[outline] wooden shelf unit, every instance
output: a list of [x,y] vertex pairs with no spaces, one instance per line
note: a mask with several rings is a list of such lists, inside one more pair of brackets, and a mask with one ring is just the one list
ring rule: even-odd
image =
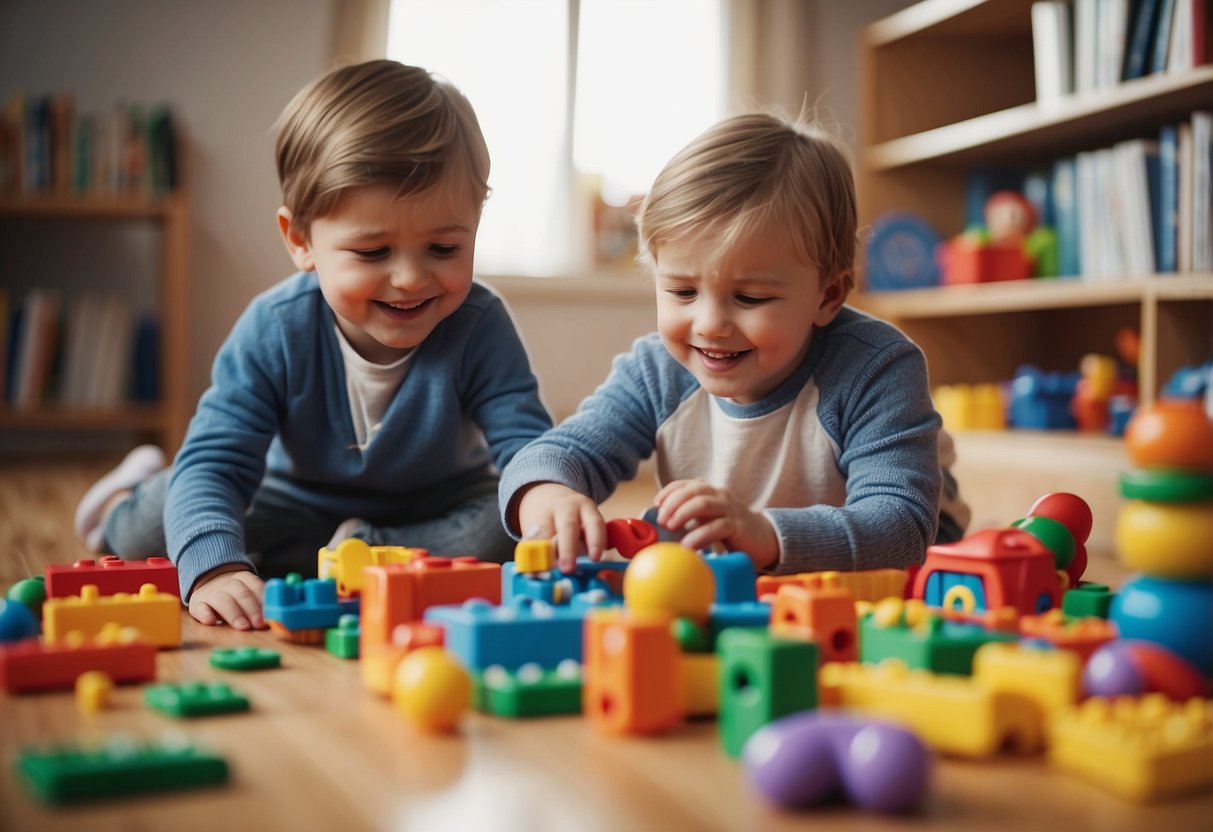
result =
[[81,408],[49,402],[27,411],[0,406],[0,430],[49,430],[60,431],[131,430],[148,434],[171,455],[181,444],[190,414],[186,366],[188,328],[187,305],[189,252],[189,203],[181,189],[162,197],[37,195],[0,197],[0,218],[30,219],[42,222],[152,222],[160,228],[160,266],[157,281],[157,320],[159,327],[160,400],[153,403],[125,403],[113,408]]
[[[861,71],[861,148],[857,165],[861,228],[889,211],[909,211],[927,220],[945,239],[964,230],[966,178],[975,166],[1041,168],[1060,158],[1132,138],[1157,136],[1159,126],[1187,119],[1192,110],[1213,106],[1213,66],[1204,65],[1187,72],[1153,75],[1043,105],[1036,103],[1029,0],[926,0],[869,26],[863,33]],[[1114,354],[1116,330],[1134,325],[1143,337],[1139,376],[1143,400],[1151,401],[1175,369],[1206,360],[1213,352],[1213,274],[1138,275],[1095,282],[1075,277],[854,295],[854,304],[896,324],[921,345],[928,359],[932,385],[1006,381],[1020,364],[1033,363],[1047,370],[1073,370],[1086,352]],[[1074,434],[1009,431],[960,435],[958,476],[979,522],[1009,522],[1024,515],[1033,496],[1052,490],[1072,490],[1088,499],[1096,515],[1095,546],[1111,551],[1118,497],[1118,472],[1128,465],[1120,441]]]

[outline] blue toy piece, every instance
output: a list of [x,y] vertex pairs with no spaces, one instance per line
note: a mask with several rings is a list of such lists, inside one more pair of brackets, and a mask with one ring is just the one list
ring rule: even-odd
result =
[[867,249],[866,285],[871,292],[933,287],[940,285],[941,277],[936,251],[941,241],[939,234],[921,218],[905,212],[897,212],[883,215],[874,223]]
[[754,628],[769,626],[771,616],[771,605],[757,600],[751,601],[724,603],[714,603],[710,608],[709,622],[713,640],[725,629],[736,627]]
[[600,577],[602,573],[622,573],[627,569],[629,561],[593,561],[586,557],[577,559],[574,571],[567,574],[554,570],[537,573],[519,573],[514,562],[503,564],[501,574],[503,605],[516,597],[525,597],[555,605],[568,605],[574,596],[595,589],[602,589],[612,600],[621,600],[622,574],[613,584]]
[[705,560],[715,576],[716,593],[716,603],[725,603],[756,602],[756,573],[751,559],[742,552],[729,552],[725,553],[705,555]]
[[495,606],[481,599],[472,599],[461,605],[431,607],[424,612],[424,621],[444,627],[444,647],[455,654],[467,670],[480,670],[497,664],[510,671],[532,663],[544,668],[554,668],[567,659],[582,662],[584,610],[565,605],[557,606],[527,597],[514,597],[507,605]]
[[1201,364],[1184,366],[1174,372],[1168,380],[1160,393],[1160,397],[1171,398],[1201,399],[1207,395],[1208,391],[1213,385],[1213,358]]
[[19,601],[7,598],[0,598],[0,643],[14,642],[38,635],[40,630],[39,623],[33,612],[29,608]]
[[1116,625],[1121,639],[1138,639],[1156,643],[1170,650],[1196,667],[1206,677],[1213,676],[1213,609],[1213,582],[1209,579],[1186,581],[1139,575],[1124,584],[1112,602],[1109,617]]
[[296,574],[285,579],[275,578],[266,582],[264,590],[264,619],[276,622],[289,631],[336,628],[344,611],[338,600],[335,579],[316,579],[300,580]]
[[1011,387],[1012,394],[1009,415],[1009,419],[1013,427],[1044,430],[1077,429],[1077,422],[1070,410],[1070,404],[1082,374],[1075,372],[1065,373],[1045,372],[1032,365],[1022,365],[1016,371]]

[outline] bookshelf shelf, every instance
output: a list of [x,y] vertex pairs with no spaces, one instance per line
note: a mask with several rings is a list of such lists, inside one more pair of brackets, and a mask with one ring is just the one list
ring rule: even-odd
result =
[[[861,148],[857,170],[862,228],[891,211],[912,211],[947,238],[965,229],[968,176],[977,167],[1041,167],[1059,159],[1131,139],[1158,137],[1159,126],[1182,122],[1193,110],[1213,108],[1213,66],[1152,75],[1041,104],[1036,103],[1030,0],[925,0],[866,28],[861,49]],[[1138,376],[1142,401],[1151,401],[1174,371],[1213,356],[1213,272],[1031,280],[854,295],[853,304],[898,325],[925,350],[933,385],[1005,382],[1021,364],[1034,364],[1046,370],[1074,370],[1085,353],[1115,354],[1116,331],[1130,325],[1142,334]],[[1062,489],[1081,494],[1092,506],[1097,523],[1091,537],[1094,547],[1112,552],[1116,514],[1120,504],[1117,475],[1129,464],[1121,441],[1111,437],[1013,430],[988,433],[967,432],[957,436],[958,478],[979,523],[1006,523],[1022,516],[1037,495]]]
[[[24,410],[0,406],[0,430],[74,431],[97,430],[137,431],[161,445],[171,455],[180,444],[189,418],[190,406],[186,375],[189,214],[189,194],[180,189],[163,196],[71,196],[52,194],[0,196],[0,219],[42,223],[79,222],[150,223],[158,230],[159,250],[155,315],[159,333],[159,400],[149,404],[126,403],[114,407],[72,406],[50,402]],[[44,283],[69,293],[80,286],[58,284],[48,275]]]

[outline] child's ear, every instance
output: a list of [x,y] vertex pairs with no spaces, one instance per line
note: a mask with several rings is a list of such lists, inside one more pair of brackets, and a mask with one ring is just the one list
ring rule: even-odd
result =
[[315,265],[309,239],[306,233],[292,222],[292,215],[288,208],[281,206],[277,212],[277,221],[286,249],[297,269],[307,272],[314,270]]
[[814,325],[821,328],[832,322],[841,310],[846,300],[849,289],[849,284],[847,280],[847,273],[843,272],[835,276],[826,283],[822,296],[822,300],[814,320]]

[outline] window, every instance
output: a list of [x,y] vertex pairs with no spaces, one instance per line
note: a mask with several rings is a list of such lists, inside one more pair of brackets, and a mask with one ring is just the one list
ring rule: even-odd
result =
[[491,195],[486,205],[477,246],[477,271],[483,274],[572,275],[630,259],[626,205],[630,197],[643,194],[664,163],[676,150],[723,115],[725,54],[721,0],[392,0],[387,57],[424,67],[448,78],[468,96],[477,112],[492,156]]

